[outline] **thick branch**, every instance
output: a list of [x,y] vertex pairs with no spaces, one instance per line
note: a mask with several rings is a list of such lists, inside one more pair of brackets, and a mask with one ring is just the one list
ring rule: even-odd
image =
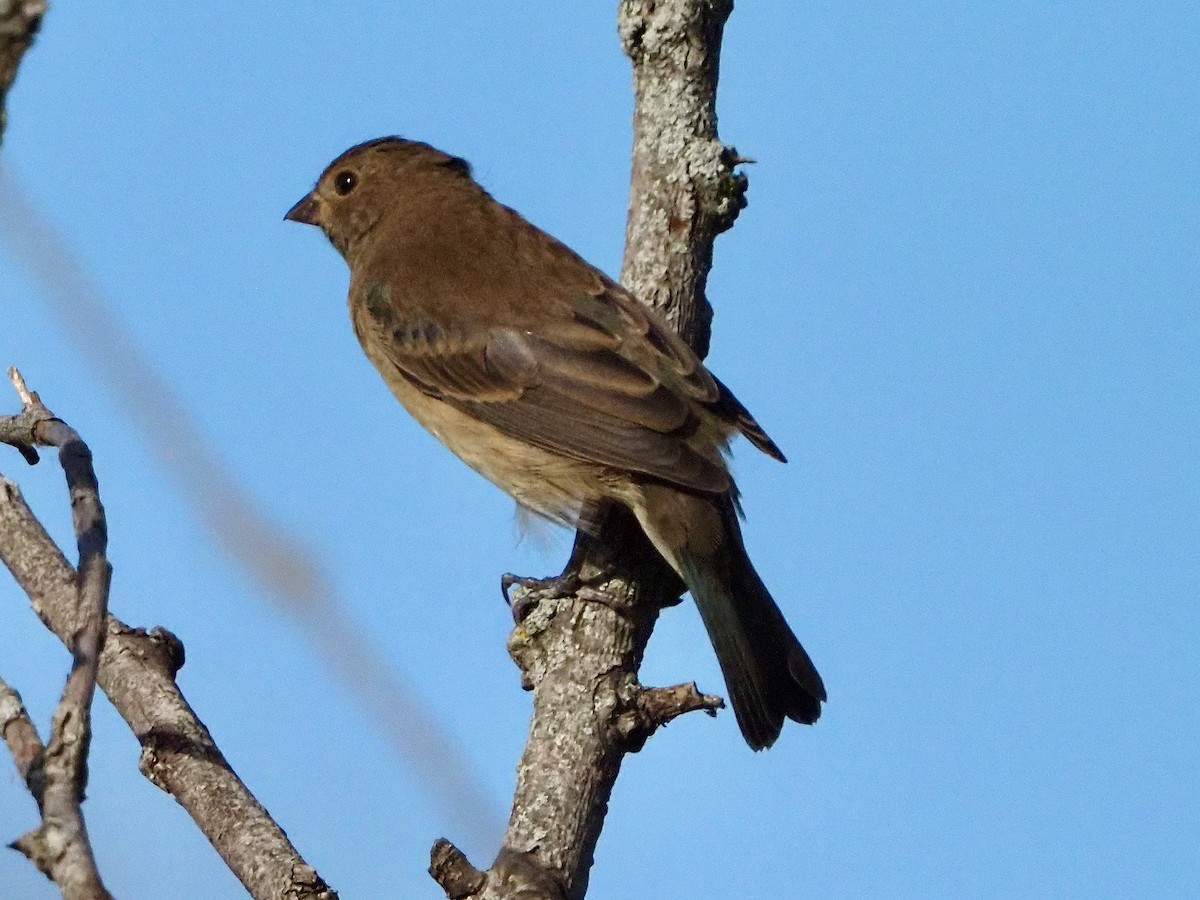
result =
[[724,25],[733,8],[732,0],[622,0],[618,23],[623,45],[633,64],[635,104],[630,197],[621,281],[644,302],[659,309],[702,357],[707,356],[712,312],[704,294],[716,235],[730,228],[745,203],[746,177],[733,168],[744,160],[718,140],[715,108],[720,46]]
[[[105,622],[103,643],[77,637],[78,597],[100,590],[100,576],[107,596],[107,563],[103,561],[104,526],[100,504],[87,496],[86,472],[72,470],[85,464],[90,473],[90,456],[77,437],[61,450],[72,491],[72,503],[81,552],[80,575],[73,569],[30,510],[15,484],[0,477],[0,557],[29,597],[41,621],[79,656],[90,653],[99,663],[97,681],[143,745],[140,766],[144,775],[182,804],[237,877],[254,898],[319,898],[333,900],[336,896],[304,860],[233,771],[180,692],[174,678],[184,659],[182,644],[166,630],[133,630],[100,609],[96,620]],[[28,405],[20,417],[0,417],[0,440],[20,444],[24,428],[32,439],[45,443],[48,435],[75,435],[61,421],[29,415]]]
[[[655,728],[688,709],[714,710],[721,701],[679,688],[646,691],[635,678],[660,608],[678,600],[682,587],[652,548],[631,516],[619,508],[591,512],[602,525],[595,539],[580,533],[567,570],[550,591],[520,589],[517,606],[526,612],[510,638],[509,647],[534,695],[534,717],[519,768],[513,808],[500,855],[488,873],[480,873],[449,844],[438,844],[431,872],[451,897],[508,898],[582,898],[612,789],[624,754],[638,750]],[[635,111],[631,192],[622,280],[640,299],[660,309],[701,354],[707,351],[710,314],[704,293],[715,235],[729,227],[743,204],[744,179],[731,171],[738,157],[716,139],[715,96],[722,29],[733,5],[727,0],[622,0],[618,28],[634,72]],[[512,860],[520,860],[523,877],[512,876]]]

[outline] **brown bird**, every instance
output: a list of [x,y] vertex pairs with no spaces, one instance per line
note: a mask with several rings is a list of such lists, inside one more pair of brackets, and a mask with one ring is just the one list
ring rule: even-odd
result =
[[739,431],[761,450],[782,462],[785,457],[737,399],[655,313],[560,242],[494,200],[472,177],[468,162],[424,144],[390,136],[354,146],[329,164],[312,191],[287,212],[286,219],[320,226],[350,267],[349,307],[354,330],[368,358],[409,413],[461,459],[534,512],[564,524],[579,524],[583,506],[607,500],[631,509],[650,541],[691,591],[715,649],[739,726],[754,750],[774,744],[785,717],[807,724],[818,719],[826,693],[822,680],[750,562],[740,534],[737,493],[724,458],[729,439]]

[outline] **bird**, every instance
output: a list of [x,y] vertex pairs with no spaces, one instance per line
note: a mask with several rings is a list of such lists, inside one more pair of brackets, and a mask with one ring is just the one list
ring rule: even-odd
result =
[[562,243],[492,197],[475,179],[467,161],[422,142],[392,136],[366,141],[345,151],[326,167],[312,190],[289,210],[284,219],[319,227],[349,265],[349,318],[362,349],[402,406],[461,460],[513,497],[520,506],[557,523],[587,528],[583,509],[614,502],[632,512],[647,538],[692,594],[714,649],[740,731],[754,751],[774,745],[785,719],[812,725],[828,696],[821,677],[750,561],[739,525],[740,501],[727,463],[728,443],[738,432],[770,457],[786,462],[782,452],[741,403],[655,311]]

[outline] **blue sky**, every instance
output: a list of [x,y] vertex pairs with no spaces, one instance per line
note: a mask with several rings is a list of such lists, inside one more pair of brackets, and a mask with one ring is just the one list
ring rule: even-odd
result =
[[[682,718],[626,762],[596,856],[591,897],[873,897],[1191,897],[1200,878],[1199,430],[1200,14],[1190,3],[802,4],[740,3],[727,28],[719,107],[722,137],[752,159],[750,206],[718,244],[709,292],[716,309],[711,363],[790,456],[786,467],[737,446],[751,556],[826,677],[831,702],[816,728],[791,727],[768,753],[747,751],[730,716]],[[160,4],[55,4],[10,96],[4,167],[63,233],[113,308],[248,492],[321,563],[347,608],[459,745],[491,802],[477,814],[440,803],[321,665],[296,625],[220,550],[115,393],[69,339],[29,273],[0,250],[0,356],[91,442],[110,519],[114,612],[131,624],[169,626],[188,646],[180,684],[228,757],[305,855],[344,897],[439,897],[424,871],[431,841],[444,833],[485,864],[495,842],[462,831],[463,816],[490,823],[506,809],[530,704],[503,649],[510,618],[499,598],[498,574],[557,572],[570,540],[517,539],[509,500],[451,457],[402,413],[357,349],[344,309],[345,266],[319,234],[280,220],[334,155],[358,140],[396,132],[468,157],[489,190],[611,273],[619,268],[628,175],[630,76],[615,33],[614,4],[296,4]],[[179,808],[136,773],[136,740],[99,699],[87,816],[107,884],[121,898],[236,898],[241,890]],[[8,578],[0,580],[0,669],[45,727],[69,663]],[[722,683],[691,603],[664,614],[642,672],[647,683]],[[0,457],[63,546],[70,546],[69,513],[59,471]],[[0,780],[0,837],[8,842],[34,823],[34,807],[12,771]],[[0,853],[0,894],[26,899],[57,896],[18,854]]]

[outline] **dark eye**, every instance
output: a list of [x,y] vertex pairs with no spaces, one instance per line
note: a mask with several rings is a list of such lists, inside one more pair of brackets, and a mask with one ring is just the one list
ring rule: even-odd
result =
[[341,172],[336,175],[334,184],[335,190],[339,195],[344,196],[348,194],[353,190],[357,183],[357,176],[351,171],[346,170]]

